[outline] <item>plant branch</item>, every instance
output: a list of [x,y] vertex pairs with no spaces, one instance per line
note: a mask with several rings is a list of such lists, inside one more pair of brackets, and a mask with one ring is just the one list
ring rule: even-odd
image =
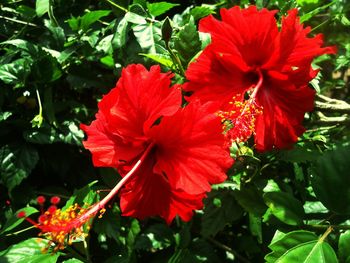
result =
[[319,95],[316,95],[317,100],[315,102],[315,110],[326,112],[334,112],[345,113],[350,114],[350,104],[344,101],[327,97],[323,95],[317,94]]
[[129,10],[117,4],[110,0],[106,0],[106,2],[107,2],[113,6],[125,12],[125,13],[129,12]]
[[53,10],[53,0],[49,0],[49,4],[48,15],[52,24],[55,26],[53,27],[58,27],[59,25],[57,20],[54,15]]
[[39,27],[39,26],[33,23],[19,20],[18,19],[14,19],[9,17],[3,16],[0,15],[0,19],[2,19],[16,23],[22,24],[24,25],[28,25],[34,27]]
[[331,229],[338,230],[350,230],[350,225],[337,225],[321,224],[319,225],[315,224],[311,224],[309,225],[305,225],[305,228],[307,228],[315,230],[323,230],[331,228]]
[[314,122],[314,123],[321,124],[330,124],[328,125],[335,124],[346,123],[350,123],[350,119],[347,115],[334,117],[329,117],[325,115],[321,112],[316,112],[316,114],[319,119],[315,121]]

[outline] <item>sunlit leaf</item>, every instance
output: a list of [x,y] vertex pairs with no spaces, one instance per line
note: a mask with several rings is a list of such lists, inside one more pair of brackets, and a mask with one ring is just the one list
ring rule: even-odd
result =
[[5,250],[0,252],[0,262],[5,262],[28,263],[37,263],[41,262],[50,263],[55,263],[60,255],[60,253],[54,253],[56,254],[48,253],[43,253],[43,250],[49,247],[49,241],[41,238],[31,238],[14,245],[10,246],[9,248]]
[[157,2],[155,3],[147,3],[147,6],[149,13],[155,17],[156,17],[165,13],[169,10],[176,6],[179,6],[179,4],[175,4],[166,2]]
[[270,209],[273,215],[283,222],[289,225],[298,225],[302,224],[302,220],[304,215],[303,207],[299,200],[298,200],[291,195],[287,193],[283,192],[268,192],[263,195],[265,202]]
[[333,263],[338,262],[334,251],[331,246],[322,239],[318,239],[316,235],[311,232],[301,230],[299,231],[295,231],[288,233],[281,238],[270,244],[269,248],[273,251],[264,257],[267,263],[272,263],[276,262],[283,263],[297,262],[304,263]]

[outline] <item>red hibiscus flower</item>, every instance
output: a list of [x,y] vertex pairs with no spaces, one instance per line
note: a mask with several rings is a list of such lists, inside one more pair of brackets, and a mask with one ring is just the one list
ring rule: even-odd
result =
[[43,208],[46,199],[41,196],[37,198],[42,213],[37,222],[28,217],[24,211],[18,213],[18,217],[23,217],[41,231],[40,235],[44,235],[57,245],[55,249],[63,249],[66,243],[70,244],[75,237],[85,235],[83,227],[93,217],[99,212],[103,213],[105,205],[120,191],[121,209],[124,216],[131,216],[142,219],[151,216],[160,215],[169,225],[176,215],[186,221],[190,221],[194,210],[203,208],[202,200],[210,189],[210,185],[223,182],[226,178],[225,172],[232,164],[225,138],[223,134],[220,118],[209,110],[209,104],[201,105],[197,102],[191,102],[186,108],[181,108],[181,91],[177,86],[169,88],[172,75],[167,73],[160,73],[160,66],[153,66],[149,71],[141,65],[129,65],[123,72],[115,88],[110,91],[98,104],[99,110],[94,121],[88,126],[82,124],[81,128],[87,133],[88,139],[82,143],[92,154],[95,166],[107,166],[116,168],[123,177],[107,196],[97,203],[89,207],[80,207],[76,204],[63,210],[56,207],[60,200],[58,196],[51,198],[51,205],[45,212]]
[[89,138],[84,142],[84,146],[91,151],[95,165],[115,167],[124,178],[137,166],[121,192],[121,208],[124,215],[136,217],[141,219],[149,216],[158,215],[170,223],[177,214],[186,222],[191,218],[193,210],[203,208],[202,199],[210,189],[211,184],[223,182],[226,178],[225,172],[232,164],[222,131],[220,119],[215,114],[210,114],[207,105],[202,106],[195,102],[191,102],[187,107],[181,109],[181,90],[177,87],[169,88],[172,75],[160,72],[160,66],[152,66],[149,72],[141,65],[131,65],[124,69],[115,89],[113,89],[101,100],[96,118],[90,126],[80,125],[87,134]]
[[[322,47],[323,41],[321,33],[313,37],[308,36],[311,29],[300,24],[296,9],[289,10],[287,17],[283,17],[280,30],[274,17],[277,11],[259,10],[254,6],[242,10],[238,7],[221,10],[222,22],[211,16],[201,19],[199,27],[200,31],[210,33],[212,42],[202,53],[195,62],[190,64],[186,74],[189,81],[183,88],[187,91],[192,91],[193,95],[188,99],[191,101],[199,98],[202,102],[209,101],[216,101],[220,116],[230,121],[233,130],[227,133],[234,140],[246,140],[254,131],[256,147],[259,151],[269,150],[273,148],[289,148],[305,130],[301,123],[305,113],[313,109],[315,91],[308,87],[308,83],[316,76],[317,70],[312,69],[311,62],[318,55],[336,53],[335,47]],[[233,100],[238,100],[239,105],[235,104]]]

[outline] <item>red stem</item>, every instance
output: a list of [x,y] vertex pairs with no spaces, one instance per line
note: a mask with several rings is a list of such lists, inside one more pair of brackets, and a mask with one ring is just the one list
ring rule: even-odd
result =
[[133,176],[134,172],[138,169],[153,147],[155,143],[151,143],[146,149],[140,158],[133,167],[118,183],[111,191],[110,193],[99,202],[92,207],[91,206],[90,210],[85,213],[80,217],[76,219],[81,222],[85,222],[90,217],[95,215],[99,211],[115,196],[125,183],[129,181],[129,179]]
[[257,69],[257,71],[259,78],[258,82],[255,87],[253,92],[250,97],[251,98],[253,98],[254,99],[258,91],[262,85],[263,81],[263,75],[260,69]]

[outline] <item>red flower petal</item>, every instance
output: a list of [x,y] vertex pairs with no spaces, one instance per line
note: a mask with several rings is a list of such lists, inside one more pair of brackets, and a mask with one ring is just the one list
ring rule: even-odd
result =
[[142,169],[137,172],[133,180],[125,186],[121,193],[121,198],[120,205],[124,216],[130,216],[142,219],[152,216],[159,216],[166,220],[169,225],[177,214],[183,221],[188,221],[192,218],[193,210],[200,209],[203,207],[202,199],[205,197],[205,192],[198,195],[191,195],[179,190],[173,189],[164,175],[155,173],[153,170],[154,159],[148,158],[148,160],[143,164]]
[[156,163],[154,169],[154,173],[163,174],[168,178],[170,184],[176,189],[180,189],[191,194],[198,194],[210,191],[210,185],[223,182],[226,178],[225,172],[232,165],[233,161],[229,154],[228,147],[225,147],[225,138],[222,132],[222,127],[220,119],[215,115],[208,112],[210,105],[201,106],[197,101],[189,104],[172,116],[164,117],[159,125],[154,127],[150,130],[149,135],[156,144]]
[[180,89],[176,87],[170,88],[172,74],[166,73],[160,73],[160,66],[152,66],[149,71],[142,64],[132,64],[123,70],[122,75],[117,84],[115,89],[112,89],[110,93],[103,97],[99,105],[100,110],[104,113],[108,121],[109,128],[121,137],[129,138],[134,141],[138,138],[143,139],[144,131],[150,128],[159,117],[171,115],[177,111],[181,104],[181,93]]
[[279,81],[271,79],[269,82],[267,79],[266,84],[269,88],[261,89],[261,91],[257,96],[257,103],[263,107],[263,114],[257,116],[255,141],[257,150],[262,151],[267,150],[271,150],[274,146],[278,148],[287,148],[297,141],[298,138],[305,130],[302,125],[302,121],[304,117],[305,112],[313,110],[313,104],[315,91],[307,86],[297,88],[291,83],[284,81]]
[[81,129],[87,133],[88,139],[83,142],[84,147],[89,150],[92,154],[93,164],[96,166],[113,167],[117,166],[118,162],[118,158],[116,150],[117,144],[116,142],[121,140],[116,136],[115,136],[108,130],[107,126],[107,122],[105,116],[100,111],[96,115],[96,119],[89,126],[82,124],[80,126]]
[[181,91],[177,87],[169,88],[171,75],[164,73],[160,73],[160,66],[153,66],[149,71],[141,65],[136,65],[132,64],[123,70],[122,76],[118,82],[116,87],[103,97],[99,104],[99,111],[96,115],[96,120],[92,122],[90,126],[81,125],[81,129],[87,133],[88,139],[83,142],[85,148],[89,149],[93,156],[93,161],[95,166],[104,166],[117,167],[131,161],[135,158],[144,150],[147,145],[147,139],[144,135],[144,131],[150,128],[159,117],[173,114],[181,106]]

